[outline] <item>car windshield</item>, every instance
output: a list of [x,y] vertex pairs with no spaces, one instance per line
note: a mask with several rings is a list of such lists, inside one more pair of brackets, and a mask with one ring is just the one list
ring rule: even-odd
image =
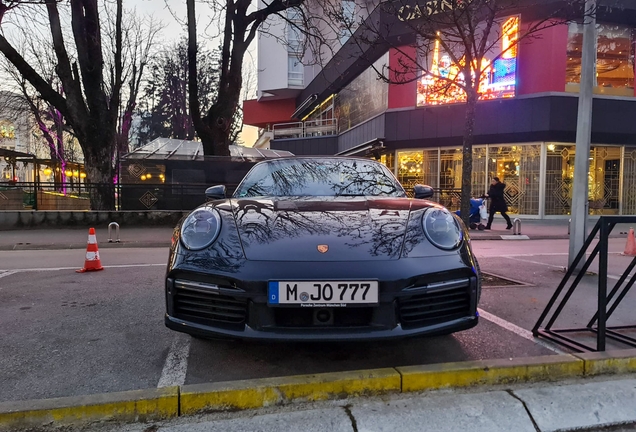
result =
[[235,198],[270,196],[329,196],[333,197],[344,196],[383,196],[406,197],[404,190],[391,173],[384,165],[370,160],[337,158],[311,159],[294,159],[272,160],[258,164],[248,173],[234,193]]

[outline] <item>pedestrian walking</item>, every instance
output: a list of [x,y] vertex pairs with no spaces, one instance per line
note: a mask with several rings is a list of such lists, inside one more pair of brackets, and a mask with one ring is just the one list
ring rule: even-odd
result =
[[499,177],[494,177],[491,181],[491,185],[488,192],[485,196],[489,198],[491,202],[490,203],[488,222],[485,229],[490,231],[495,212],[499,212],[503,216],[507,223],[506,229],[511,229],[513,225],[512,224],[510,218],[506,213],[508,210],[507,204],[505,200],[504,192],[506,185],[500,181]]

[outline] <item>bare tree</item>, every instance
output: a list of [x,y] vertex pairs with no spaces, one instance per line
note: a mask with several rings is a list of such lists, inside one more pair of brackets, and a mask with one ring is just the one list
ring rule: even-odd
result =
[[[34,22],[33,17],[42,17],[49,30],[49,45],[41,49],[55,53],[55,72],[61,86],[56,87],[20,53],[4,34],[0,34],[0,51],[27,82],[35,88],[39,96],[58,111],[72,129],[84,154],[84,161],[88,180],[96,185],[91,190],[91,205],[93,209],[115,209],[113,182],[114,173],[113,158],[118,142],[118,136],[127,136],[126,113],[132,112],[147,49],[140,49],[139,54],[130,64],[126,63],[124,41],[125,31],[122,0],[115,0],[112,25],[108,25],[100,16],[101,12],[99,0],[69,0],[71,22],[70,35],[65,33],[64,20],[67,12],[58,0],[33,0],[15,1],[0,0],[1,25],[3,29],[7,23],[8,12],[15,14],[14,19],[19,23],[28,14],[29,22]],[[123,111],[121,107],[125,83],[129,83],[128,100]],[[155,33],[150,31],[146,46],[150,46]],[[102,35],[102,28],[108,29],[105,41]],[[40,5],[44,5],[46,13],[43,17]],[[133,37],[136,33],[133,27],[128,35]],[[123,118],[122,127],[118,126]]]
[[[12,82],[8,83],[8,87],[15,91],[13,99],[15,100],[14,109],[19,110],[25,117],[30,119],[33,125],[43,140],[49,156],[52,161],[60,164],[59,175],[55,181],[66,182],[65,170],[66,164],[64,144],[64,137],[65,131],[72,132],[64,120],[63,115],[54,107],[39,97],[38,93],[10,62],[4,60],[2,64],[2,69]],[[28,39],[23,32],[19,41],[20,54],[27,59],[41,71],[41,75],[51,87],[57,88],[60,93],[61,84],[56,78],[53,56],[48,52],[40,50],[44,40],[35,32],[31,32]],[[36,134],[35,130],[31,133]]]
[[[131,11],[123,17],[122,28],[123,49],[122,58],[123,80],[126,84],[122,90],[123,97],[122,104],[120,108],[120,117],[117,130],[117,157],[128,152],[133,115],[136,109],[146,70],[158,47],[154,44],[158,35],[166,26],[152,17],[141,18],[135,11]],[[107,16],[106,27],[111,52],[115,52],[117,40],[116,18],[113,14],[112,8],[105,8]],[[113,70],[114,66],[114,58],[110,56],[108,69]]]
[[240,97],[243,81],[243,62],[249,46],[254,39],[260,26],[269,18],[286,10],[299,7],[306,0],[274,0],[266,3],[262,9],[254,10],[256,1],[250,0],[201,0],[200,3],[209,5],[214,14],[213,20],[219,19],[221,23],[221,59],[218,92],[210,108],[204,111],[200,104],[200,95],[197,86],[198,79],[197,56],[197,26],[195,0],[187,0],[189,91],[190,105],[194,126],[202,142],[205,155],[229,155],[229,147],[233,120],[239,108]]
[[[193,140],[196,134],[190,113],[188,93],[188,75],[187,40],[184,38],[179,41],[164,47],[161,54],[154,57],[149,66],[148,76],[144,83],[140,104],[139,114],[141,118],[139,136],[141,142],[145,143],[158,137]],[[198,50],[198,82],[197,87],[201,96],[199,101],[203,110],[208,110],[218,90],[219,61],[218,52],[203,48]],[[240,122],[234,121],[234,125]]]

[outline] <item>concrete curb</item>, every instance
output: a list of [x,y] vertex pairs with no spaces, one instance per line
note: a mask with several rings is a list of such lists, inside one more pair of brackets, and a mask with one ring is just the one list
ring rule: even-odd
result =
[[186,415],[198,412],[257,408],[274,405],[280,405],[292,402],[305,402],[332,399],[342,399],[347,397],[401,392],[401,375],[393,368],[380,369],[274,378],[182,386],[180,397],[181,414]]
[[636,349],[597,353],[486,360],[307,375],[191,385],[74,397],[0,403],[0,430],[12,430],[50,425],[84,425],[96,422],[113,421],[130,422],[164,419],[203,412],[249,409],[300,402],[341,399],[360,396],[415,392],[431,390],[526,382],[552,381],[589,376],[632,373],[636,371]]
[[421,366],[399,367],[395,369],[402,375],[402,392],[410,392],[448,388],[455,388],[475,386],[537,381],[547,381],[573,377],[584,376],[584,361],[571,355],[550,356],[509,359],[500,359],[465,362],[436,364]]
[[130,422],[139,421],[158,420],[179,416],[179,388],[175,386],[159,389],[150,389],[72,397],[26,401],[6,402],[0,403],[0,430],[11,430],[41,427],[47,425],[78,425],[104,421],[125,421]]

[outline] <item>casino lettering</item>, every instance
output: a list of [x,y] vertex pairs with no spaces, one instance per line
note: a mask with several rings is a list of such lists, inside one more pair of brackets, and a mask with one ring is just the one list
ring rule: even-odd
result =
[[408,21],[418,19],[424,16],[430,16],[439,13],[451,10],[453,9],[453,0],[430,0],[422,6],[418,5],[413,6],[407,5],[401,7],[398,11],[397,17],[401,21]]

